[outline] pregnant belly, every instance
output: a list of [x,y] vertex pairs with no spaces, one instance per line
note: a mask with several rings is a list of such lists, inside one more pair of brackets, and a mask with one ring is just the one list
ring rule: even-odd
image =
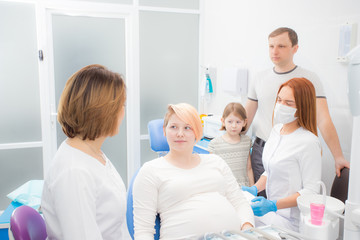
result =
[[198,237],[207,232],[220,232],[223,230],[240,230],[240,222],[235,210],[231,203],[223,196],[218,193],[206,193],[196,195],[185,201],[181,202],[165,211],[161,213],[161,239],[189,239]]

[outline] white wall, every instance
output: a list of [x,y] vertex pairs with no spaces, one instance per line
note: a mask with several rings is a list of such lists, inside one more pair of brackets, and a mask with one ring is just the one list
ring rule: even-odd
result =
[[[228,102],[236,100],[244,104],[247,96],[231,96],[221,91],[221,75],[224,68],[229,67],[248,67],[250,78],[259,70],[272,67],[268,54],[267,37],[270,32],[279,27],[290,27],[297,31],[299,38],[299,49],[295,57],[295,63],[316,72],[320,77],[326,90],[330,113],[338,133],[345,158],[349,160],[351,143],[352,121],[346,92],[347,86],[347,65],[337,62],[340,26],[348,22],[357,24],[360,29],[360,0],[344,0],[340,1],[330,0],[319,0],[315,1],[305,0],[300,1],[286,0],[255,0],[251,1],[237,0],[205,0],[204,6],[203,65],[209,65],[216,68],[217,74],[216,92],[209,104],[204,104],[201,111],[221,114],[224,107]],[[323,153],[323,180],[326,184],[329,194],[332,181],[335,175],[334,160],[324,141],[322,139]],[[360,39],[359,29],[357,39]]]

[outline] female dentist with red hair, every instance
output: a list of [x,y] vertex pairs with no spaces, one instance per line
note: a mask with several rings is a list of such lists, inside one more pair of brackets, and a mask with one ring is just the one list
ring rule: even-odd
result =
[[298,232],[300,214],[297,204],[297,198],[301,195],[318,193],[319,189],[317,183],[321,178],[321,148],[319,140],[317,136],[316,113],[316,98],[314,86],[310,81],[304,78],[294,78],[281,85],[278,91],[275,108],[273,114],[273,123],[275,123],[269,138],[265,145],[263,156],[263,163],[265,170],[257,182],[251,187],[244,187],[242,188],[256,196],[258,191],[266,190],[267,198],[261,197],[257,197],[252,200],[252,207],[255,217],[255,226],[273,224],[293,230]]

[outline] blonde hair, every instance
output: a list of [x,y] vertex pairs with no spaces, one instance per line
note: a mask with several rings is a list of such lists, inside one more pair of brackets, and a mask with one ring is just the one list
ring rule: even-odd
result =
[[165,128],[168,124],[170,117],[174,114],[176,114],[181,120],[190,125],[194,132],[196,141],[199,141],[202,137],[203,131],[200,117],[197,111],[194,107],[189,104],[185,103],[181,103],[177,104],[169,104],[168,107],[168,111],[165,116],[164,119],[164,126]]
[[76,136],[80,136],[83,140],[87,139],[94,140],[99,137],[104,136],[110,136],[114,135],[118,126],[118,119],[119,113],[124,105],[126,98],[126,86],[120,74],[111,71],[102,65],[94,64],[85,67],[77,71],[69,78],[61,95],[58,108],[58,120],[62,127],[63,132],[70,138],[74,138]]
[[[247,118],[247,116],[245,108],[239,103],[234,102],[230,102],[225,108],[222,117],[224,120],[232,113],[233,113],[240,118],[245,121]],[[223,123],[220,129],[221,130],[226,130],[225,126]],[[246,129],[247,124],[244,124],[246,125],[242,128],[241,132],[245,131]]]

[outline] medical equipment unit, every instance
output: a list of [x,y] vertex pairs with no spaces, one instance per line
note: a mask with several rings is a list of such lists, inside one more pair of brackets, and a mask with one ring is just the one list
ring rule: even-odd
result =
[[[339,237],[339,218],[345,218],[344,235],[344,239],[347,240],[360,239],[360,194],[356,185],[359,181],[360,157],[360,151],[358,147],[356,147],[360,142],[360,58],[360,46],[359,46],[349,53],[350,59],[348,70],[349,92],[349,100],[351,113],[354,117],[352,138],[351,159],[349,182],[348,196],[346,202],[345,213],[345,217],[342,214],[345,205],[339,200],[325,195],[325,186],[322,182],[323,192],[323,196],[317,195],[300,196],[297,200],[298,206],[301,212],[300,233],[309,236],[315,237],[315,239],[334,240]],[[310,205],[312,202],[325,205],[325,212],[321,224],[315,224],[311,223]]]
[[358,185],[360,180],[360,148],[358,147],[360,143],[360,72],[360,45],[349,52],[348,81],[349,99],[350,109],[353,116],[353,123],[352,140],[351,155],[350,166],[349,183],[348,198],[346,201],[344,231],[344,239],[347,240],[360,239],[360,193]]
[[267,225],[269,226],[264,226],[256,228],[251,228],[246,230],[240,231],[227,231],[225,230],[220,233],[206,233],[197,240],[285,240],[283,239],[292,240],[315,240],[315,239],[307,237],[299,233],[284,228],[279,226],[273,225]]
[[203,117],[202,119],[204,122],[203,134],[205,138],[212,139],[218,136],[224,135],[225,131],[220,131],[221,125],[222,127],[221,116],[215,116],[210,115],[212,116]]
[[307,236],[310,238],[321,240],[334,240],[338,239],[339,235],[339,228],[340,218],[345,218],[342,214],[345,208],[345,206],[343,202],[335,198],[330,196],[326,196],[326,190],[325,185],[322,181],[317,182],[322,186],[322,195],[316,194],[302,195],[297,198],[297,204],[300,211],[300,215],[299,232],[305,236]]
[[[344,240],[351,240],[360,239],[360,192],[357,184],[360,182],[360,148],[358,147],[360,143],[360,59],[360,46],[358,46],[350,51],[347,56],[348,60],[348,91],[350,110],[353,117],[352,141],[350,165],[349,181],[348,196],[346,201],[345,201]],[[314,196],[301,196],[297,198],[299,208],[301,212],[300,232],[307,236],[311,235],[317,239],[324,239],[328,240],[337,239],[339,234],[338,230],[339,218],[343,210],[342,202],[334,200],[335,198],[325,196],[318,195]],[[317,225],[311,224],[309,220],[310,210],[310,202],[312,201],[322,202],[325,206],[325,211],[321,226]]]

